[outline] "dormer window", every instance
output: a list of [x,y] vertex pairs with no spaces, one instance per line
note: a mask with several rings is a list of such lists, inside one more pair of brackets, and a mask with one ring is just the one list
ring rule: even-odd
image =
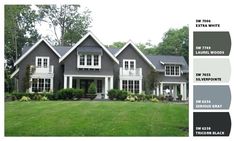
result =
[[78,61],[77,66],[77,68],[82,69],[101,69],[101,55],[93,54],[78,54],[77,61]]
[[180,76],[180,66],[178,65],[165,65],[165,76]]

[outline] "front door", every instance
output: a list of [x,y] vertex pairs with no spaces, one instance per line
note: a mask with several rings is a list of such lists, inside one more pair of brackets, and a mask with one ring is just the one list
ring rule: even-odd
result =
[[88,95],[88,89],[91,83],[95,81],[94,80],[88,79],[80,79],[80,89],[84,89],[86,95],[87,93]]

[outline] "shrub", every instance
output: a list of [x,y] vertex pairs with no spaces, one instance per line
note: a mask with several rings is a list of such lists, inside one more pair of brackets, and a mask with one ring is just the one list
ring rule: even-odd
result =
[[96,94],[96,89],[97,89],[95,84],[96,83],[92,82],[89,87],[88,90],[88,94]]
[[48,101],[48,98],[45,96],[43,96],[43,98],[42,96],[40,100],[43,101]]
[[138,101],[144,101],[146,96],[144,93],[140,93],[142,94],[137,94]]
[[176,95],[178,96],[177,100],[181,101],[182,99],[182,95],[180,94]]
[[168,96],[166,96],[166,100],[171,101],[173,101],[174,98],[170,95]]
[[155,102],[156,103],[160,101],[156,98],[152,98],[151,101],[151,102]]
[[148,94],[145,96],[145,99],[149,101],[152,97],[152,95]]
[[31,94],[31,96],[30,96],[32,100],[41,100],[42,96],[43,95],[39,94],[35,93],[37,94]]
[[159,95],[157,98],[158,100],[163,101],[165,100],[165,97],[163,95]]
[[73,98],[75,98],[80,99],[84,94],[84,90],[82,89],[74,89],[73,92]]
[[117,100],[122,100],[123,101],[127,98],[128,92],[123,90],[118,90],[117,96]]
[[58,92],[58,99],[68,100],[73,98],[73,93],[74,89],[72,88],[66,88],[68,89],[63,89]]
[[112,89],[108,91],[108,96],[110,100],[113,100],[117,98],[118,92],[120,90],[116,89]]
[[22,96],[22,98],[20,100],[21,102],[26,101],[26,102],[32,100],[30,98],[26,96]]

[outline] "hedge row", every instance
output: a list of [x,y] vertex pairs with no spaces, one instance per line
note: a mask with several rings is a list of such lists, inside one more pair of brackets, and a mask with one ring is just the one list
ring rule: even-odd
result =
[[11,101],[20,100],[23,96],[28,97],[32,100],[40,100],[43,98],[41,97],[46,97],[50,100],[79,100],[84,94],[84,90],[82,89],[77,89],[69,88],[67,89],[63,89],[57,92],[53,93],[24,93],[16,92],[9,94],[8,92],[5,97],[6,101]]

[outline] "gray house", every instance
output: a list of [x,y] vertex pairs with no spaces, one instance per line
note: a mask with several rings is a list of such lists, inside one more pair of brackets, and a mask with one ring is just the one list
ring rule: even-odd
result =
[[176,99],[178,94],[183,94],[183,100],[188,100],[188,66],[185,60],[182,56],[166,56],[162,55],[154,56],[144,55],[130,40],[122,49],[105,47],[92,33],[88,33],[79,41],[71,47],[60,46],[56,47],[51,46],[46,40],[42,39],[31,47],[24,47],[22,51],[22,56],[13,64],[18,67],[11,77],[14,77],[18,91],[25,91],[24,85],[25,75],[28,68],[30,73],[29,80],[30,88],[27,90],[31,93],[38,92],[49,92],[65,88],[83,88],[87,94],[89,85],[93,82],[97,85],[97,99],[101,99],[103,94],[107,100],[107,91],[111,89],[116,88],[129,91],[133,93],[140,93],[146,90],[148,85],[152,85],[151,92],[155,95],[172,95]]

